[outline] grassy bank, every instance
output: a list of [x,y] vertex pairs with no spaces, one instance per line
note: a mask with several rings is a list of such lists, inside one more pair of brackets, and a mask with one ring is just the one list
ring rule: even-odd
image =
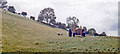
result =
[[[3,16],[2,19],[2,27],[3,25],[2,29],[3,35],[2,34],[3,48],[3,52],[118,52],[119,47],[118,46],[118,39],[120,38],[116,37],[98,37],[90,36],[82,38],[78,37],[72,38],[74,37],[68,37],[68,32],[64,30],[56,28],[52,28],[40,23],[39,22],[28,19],[15,14],[13,14],[7,11],[3,11],[2,16]],[[64,34],[62,36],[58,36],[57,33],[60,32]]]

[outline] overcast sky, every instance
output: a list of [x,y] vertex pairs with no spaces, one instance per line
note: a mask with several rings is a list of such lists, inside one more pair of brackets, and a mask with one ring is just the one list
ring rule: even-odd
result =
[[18,13],[19,12],[26,11],[28,14],[28,16],[26,17],[35,16],[37,20],[37,17],[40,11],[45,8],[50,7],[54,8],[56,16],[57,16],[57,19],[56,20],[60,22],[66,23],[66,18],[70,16],[76,16],[80,21],[79,25],[81,26],[85,26],[89,29],[90,28],[95,28],[98,33],[106,32],[108,35],[117,36],[118,36],[118,0],[105,0],[107,1],[103,0],[6,0],[9,2],[8,5],[12,5],[15,6],[15,7]]

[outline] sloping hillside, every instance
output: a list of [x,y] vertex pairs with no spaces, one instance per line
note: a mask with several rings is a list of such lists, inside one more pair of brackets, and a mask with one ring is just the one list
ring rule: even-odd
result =
[[[2,35],[3,33],[2,37],[3,45],[2,43],[3,47],[3,52],[87,52],[85,51],[92,52],[117,52],[119,51],[118,42],[118,37],[96,37],[92,36],[81,38],[77,37],[73,38],[74,37],[68,37],[68,32],[64,30],[56,28],[52,28],[38,22],[25,18],[15,14],[11,13],[7,11],[2,11]],[[62,36],[58,36],[57,33],[60,32],[64,34]]]
[[[36,21],[31,20],[20,16],[9,12],[7,11],[3,11],[2,14],[3,19],[2,17],[2,22],[3,28],[2,26],[3,35],[5,38],[5,40],[3,37],[3,43],[5,44],[8,44],[9,46],[4,45],[5,48],[6,47],[11,47],[8,49],[4,51],[6,51],[10,50],[10,48],[11,50],[13,45],[15,48],[20,47],[20,48],[33,47],[34,43],[37,41],[42,41],[47,39],[47,40],[51,39],[55,39],[59,38],[57,35],[58,31],[59,32],[63,33],[64,37],[67,38],[67,31],[60,29],[56,28],[52,28],[42,24]],[[24,45],[20,46],[17,46],[20,44],[23,43]],[[10,41],[10,43],[4,43],[4,42],[5,41],[6,42]],[[27,43],[25,45],[23,42]],[[27,44],[30,44],[28,45],[30,46],[26,45]],[[21,43],[18,43],[19,42]]]

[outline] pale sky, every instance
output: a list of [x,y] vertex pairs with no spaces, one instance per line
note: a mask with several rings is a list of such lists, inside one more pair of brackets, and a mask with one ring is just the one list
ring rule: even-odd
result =
[[57,19],[55,19],[59,22],[67,23],[66,22],[66,18],[70,16],[76,16],[80,21],[79,25],[81,26],[85,26],[89,29],[91,28],[95,28],[98,33],[106,32],[108,34],[106,35],[118,36],[118,0],[105,0],[107,1],[103,0],[6,0],[9,2],[8,5],[12,5],[15,6],[15,7],[18,13],[19,12],[25,11],[29,14],[28,15],[27,17],[31,16],[35,16],[37,20],[37,17],[40,11],[45,8],[50,7],[54,8],[56,16],[57,16]]

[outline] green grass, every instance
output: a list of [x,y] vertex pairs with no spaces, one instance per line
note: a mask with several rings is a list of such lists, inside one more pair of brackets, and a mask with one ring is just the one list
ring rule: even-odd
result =
[[[3,14],[2,21],[2,28],[3,36],[2,34],[3,48],[3,52],[16,52],[20,51],[21,52],[99,52],[97,51],[102,52],[118,52],[118,37],[97,37],[91,36],[79,38],[79,37],[72,38],[74,37],[68,37],[68,32],[64,30],[56,28],[52,28],[40,23],[39,22],[28,19],[15,14],[13,14],[7,11],[3,11],[2,14]],[[63,36],[58,36],[57,33],[59,32],[63,33]],[[38,42],[38,45],[36,45],[36,42]]]

